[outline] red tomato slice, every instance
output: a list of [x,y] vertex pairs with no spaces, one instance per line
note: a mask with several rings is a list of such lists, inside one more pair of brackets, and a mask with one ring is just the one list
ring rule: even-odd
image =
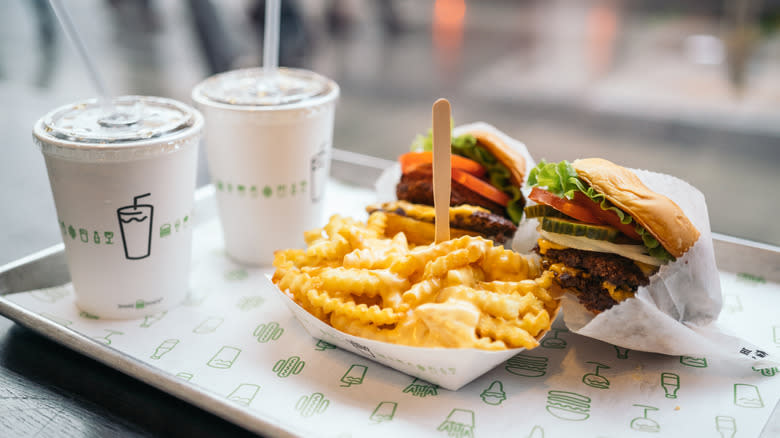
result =
[[452,172],[452,179],[457,182],[467,187],[477,193],[505,207],[506,207],[511,199],[508,195],[485,181],[480,179],[473,175],[459,169],[453,167]]
[[[599,224],[603,223],[598,216],[594,215],[589,208],[581,205],[574,201],[559,197],[545,190],[535,186],[530,193],[528,198],[538,203],[547,205],[571,217],[586,223],[595,224]],[[593,202],[588,199],[589,202]]]
[[633,222],[628,224],[622,224],[618,216],[614,211],[601,209],[599,203],[593,201],[584,194],[584,193],[577,191],[574,197],[574,202],[586,207],[590,210],[592,214],[598,218],[604,223],[609,225],[617,229],[628,237],[637,240],[641,240],[641,236],[635,231],[635,226]]
[[[408,173],[420,165],[431,164],[433,160],[433,154],[429,151],[424,152],[411,152],[404,154],[399,157],[399,161],[401,165],[402,173],[404,174]],[[470,174],[480,177],[486,175],[486,169],[476,161],[457,155],[452,154],[451,157],[451,164],[452,168],[461,170]]]

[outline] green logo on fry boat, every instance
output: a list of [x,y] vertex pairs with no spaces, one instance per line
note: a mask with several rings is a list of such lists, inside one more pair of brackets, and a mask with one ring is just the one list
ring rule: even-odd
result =
[[321,414],[326,411],[330,403],[330,401],[324,397],[323,393],[316,392],[309,395],[302,396],[296,403],[295,408],[303,418],[307,418],[317,414]]
[[253,336],[256,337],[259,343],[266,343],[270,341],[275,341],[279,339],[282,335],[284,333],[284,329],[280,327],[278,323],[274,321],[262,324],[257,326],[253,333]]
[[286,359],[281,359],[276,362],[272,369],[279,377],[284,378],[288,377],[292,374],[293,375],[298,375],[303,369],[306,363],[298,356],[292,356]]
[[458,409],[452,409],[452,410],[444,421],[438,426],[437,431],[446,432],[449,437],[458,438],[474,438],[474,418],[475,414],[472,410]]
[[590,414],[590,404],[591,400],[588,396],[566,391],[552,390],[548,392],[548,397],[546,409],[550,414],[557,418],[568,421],[583,421],[589,418]]

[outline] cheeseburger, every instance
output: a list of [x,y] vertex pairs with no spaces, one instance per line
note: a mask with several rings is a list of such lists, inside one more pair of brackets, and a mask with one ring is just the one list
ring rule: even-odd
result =
[[[480,131],[474,131],[453,138],[451,149],[452,180],[450,206],[459,208],[454,216],[458,223],[450,223],[453,228],[467,230],[503,243],[514,235],[516,225],[522,217],[525,200],[520,188],[523,184],[526,164],[525,159],[496,135]],[[415,219],[426,218],[423,222],[432,222],[432,216],[424,209],[409,209],[414,205],[433,206],[432,160],[431,141],[430,137],[418,137],[412,147],[412,151],[399,157],[402,176],[396,187],[397,199],[408,203],[401,206],[396,205],[381,210]]]
[[582,305],[594,313],[598,313],[634,295],[639,287],[649,284],[649,278],[657,272],[660,266],[682,256],[699,239],[699,233],[677,204],[666,197],[648,189],[632,171],[604,159],[590,158],[569,162],[551,163],[541,162],[529,173],[528,184],[532,189],[528,197],[538,204],[525,208],[526,217],[538,219],[540,237],[534,250],[541,255],[543,266],[554,273],[558,284],[576,295]]

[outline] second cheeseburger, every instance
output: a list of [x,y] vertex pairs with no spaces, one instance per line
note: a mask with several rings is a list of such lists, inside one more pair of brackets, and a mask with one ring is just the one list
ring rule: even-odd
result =
[[535,249],[542,257],[544,266],[555,273],[557,283],[577,296],[581,304],[594,313],[599,313],[634,295],[640,286],[645,286],[662,265],[680,257],[690,249],[699,238],[699,232],[675,202],[651,190],[630,170],[601,158],[588,158],[571,162],[547,163],[542,161],[529,173],[528,184],[533,188],[528,197],[538,204],[525,208],[526,216],[538,218],[540,238]]
[[[472,131],[454,138],[452,142],[451,172],[452,178],[450,203],[452,207],[459,206],[457,223],[450,223],[455,228],[462,229],[491,238],[501,243],[511,238],[516,230],[516,225],[522,217],[525,200],[520,189],[524,180],[526,165],[524,157],[494,134],[482,131]],[[433,205],[432,157],[430,137],[419,136],[411,151],[399,157],[402,175],[396,187],[397,199],[413,205]],[[381,209],[391,214],[403,215],[413,220],[426,220],[415,213],[418,209],[399,208],[394,202]]]

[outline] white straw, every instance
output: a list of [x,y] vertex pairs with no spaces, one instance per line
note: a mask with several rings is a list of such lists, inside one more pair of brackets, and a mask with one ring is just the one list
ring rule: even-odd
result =
[[67,37],[76,49],[84,64],[98,93],[101,105],[107,115],[113,114],[115,112],[110,95],[108,93],[104,83],[85,45],[81,39],[77,31],[67,10],[59,0],[49,0],[52,7]]
[[264,39],[263,56],[263,66],[266,77],[274,77],[278,67],[280,12],[280,0],[266,0]]

